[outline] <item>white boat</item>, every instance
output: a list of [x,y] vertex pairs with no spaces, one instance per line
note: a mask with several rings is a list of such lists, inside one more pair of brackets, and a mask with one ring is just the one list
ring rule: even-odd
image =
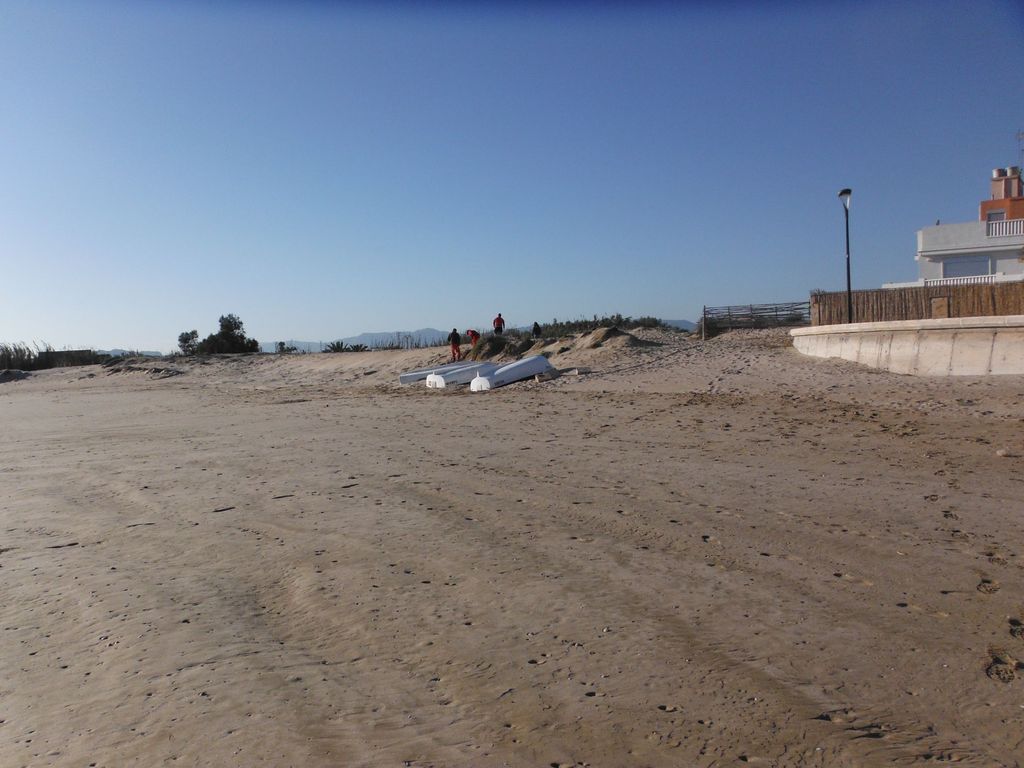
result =
[[426,379],[431,373],[441,372],[455,368],[465,366],[465,362],[461,361],[445,364],[441,364],[426,368],[410,371],[400,374],[399,378],[400,384],[405,384],[412,383]]
[[500,367],[493,363],[484,362],[480,363],[470,363],[458,368],[429,374],[426,379],[426,387],[439,389],[449,386],[468,383],[478,375],[486,376],[495,372]]
[[471,392],[485,391],[496,388],[554,370],[546,357],[538,355],[525,358],[501,367],[489,375],[479,375],[470,382]]

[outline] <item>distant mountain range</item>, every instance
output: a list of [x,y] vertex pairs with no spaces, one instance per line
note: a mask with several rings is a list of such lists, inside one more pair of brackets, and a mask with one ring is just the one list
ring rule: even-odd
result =
[[696,323],[686,320],[663,320],[662,322],[669,326],[692,332],[696,327]]
[[[301,352],[319,352],[332,341],[341,341],[350,346],[360,344],[372,349],[384,346],[396,345],[406,347],[418,347],[431,346],[442,343],[447,339],[448,332],[432,328],[423,328],[413,331],[377,332],[365,333],[354,336],[315,342],[294,340],[283,340],[287,347],[292,347]],[[260,343],[261,352],[277,352],[278,341]]]
[[162,357],[163,353],[156,351],[134,350],[128,350],[117,348],[107,350],[95,350],[99,354],[107,354],[116,357],[128,355],[132,356],[137,355],[148,357]]

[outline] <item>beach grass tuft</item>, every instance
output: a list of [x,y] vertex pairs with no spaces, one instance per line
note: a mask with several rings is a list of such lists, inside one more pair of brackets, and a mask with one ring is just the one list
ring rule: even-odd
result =
[[99,353],[93,350],[55,350],[48,344],[30,346],[23,343],[0,343],[0,369],[10,369],[28,371],[60,367],[97,364],[109,359],[109,355]]

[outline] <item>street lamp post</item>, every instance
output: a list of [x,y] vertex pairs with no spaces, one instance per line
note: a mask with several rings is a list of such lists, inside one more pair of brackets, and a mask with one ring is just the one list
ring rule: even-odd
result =
[[853,323],[852,293],[851,288],[850,250],[849,229],[849,215],[850,201],[852,194],[852,190],[848,188],[844,188],[838,194],[844,208],[846,245],[846,282],[847,304],[847,323]]

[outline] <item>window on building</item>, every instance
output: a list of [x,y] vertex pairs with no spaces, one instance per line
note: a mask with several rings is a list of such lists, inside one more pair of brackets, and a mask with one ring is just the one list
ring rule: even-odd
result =
[[988,211],[986,219],[987,222],[1004,221],[1006,218],[1006,214],[1005,210],[998,210],[994,211]]
[[953,278],[986,275],[990,274],[990,268],[989,257],[985,255],[966,255],[947,259],[943,263],[943,278]]

